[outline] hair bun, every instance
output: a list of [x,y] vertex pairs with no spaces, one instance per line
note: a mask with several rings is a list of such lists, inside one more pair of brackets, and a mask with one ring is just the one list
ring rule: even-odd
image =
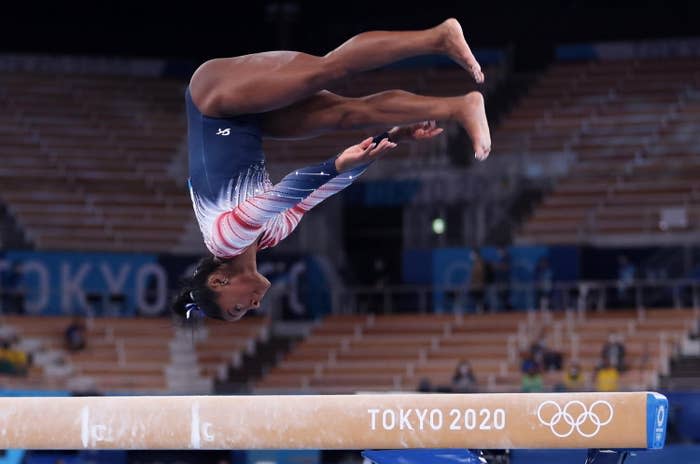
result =
[[193,307],[196,307],[196,316],[207,316],[215,318],[220,318],[221,311],[216,301],[216,295],[212,290],[207,287],[207,277],[218,268],[222,262],[213,257],[209,257],[201,260],[197,265],[193,276],[184,278],[181,284],[181,288],[172,300],[171,309],[184,324],[192,316]]

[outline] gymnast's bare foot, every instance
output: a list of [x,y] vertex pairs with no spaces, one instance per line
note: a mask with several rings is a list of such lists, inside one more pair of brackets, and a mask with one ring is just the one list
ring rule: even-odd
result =
[[481,161],[485,160],[488,156],[491,149],[491,144],[490,133],[486,116],[483,95],[479,92],[474,91],[469,93],[463,97],[464,103],[459,108],[455,118],[467,132],[472,141],[476,159]]
[[441,31],[441,46],[449,56],[468,71],[477,83],[482,83],[484,80],[484,75],[479,64],[470,49],[464,37],[461,25],[455,18],[449,18],[436,27]]

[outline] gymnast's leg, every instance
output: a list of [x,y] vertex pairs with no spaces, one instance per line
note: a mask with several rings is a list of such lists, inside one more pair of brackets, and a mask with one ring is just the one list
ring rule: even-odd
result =
[[391,90],[360,98],[346,98],[327,91],[319,92],[313,96],[284,108],[264,114],[263,135],[272,138],[305,138],[336,130],[368,128],[384,128],[428,120],[449,120],[458,122],[467,132],[472,140],[475,156],[479,159],[485,159],[491,148],[489,129],[482,94],[478,92],[471,92],[467,95],[455,97],[426,97],[399,90]]
[[410,56],[438,53],[448,55],[468,71],[477,82],[482,82],[484,76],[465,39],[460,25],[455,19],[451,18],[432,28],[418,31],[371,31],[356,35],[334,50],[321,57],[293,51],[272,51],[230,58],[213,59],[204,63],[194,74],[190,83],[190,91],[194,102],[203,114],[213,117],[224,117],[242,114],[267,112],[281,108],[313,95],[335,81],[351,74],[379,67]]

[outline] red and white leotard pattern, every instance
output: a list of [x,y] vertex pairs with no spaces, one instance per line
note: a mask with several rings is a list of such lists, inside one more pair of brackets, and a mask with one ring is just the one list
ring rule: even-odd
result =
[[323,163],[299,169],[287,174],[276,186],[271,183],[263,161],[257,162],[229,182],[215,200],[197,194],[190,183],[190,193],[196,216],[207,247],[216,257],[229,258],[240,254],[259,238],[258,249],[273,248],[295,229],[303,215],[325,199],[347,187],[367,169],[367,164],[339,174],[335,167],[335,157]]

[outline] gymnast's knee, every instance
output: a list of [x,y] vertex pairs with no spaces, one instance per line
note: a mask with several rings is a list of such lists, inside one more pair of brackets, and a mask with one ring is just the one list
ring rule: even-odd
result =
[[202,64],[193,74],[190,80],[189,87],[191,97],[200,112],[206,115],[215,115],[219,110],[220,104],[224,91],[217,67],[216,60],[209,60]]
[[354,103],[351,104],[341,105],[337,108],[338,113],[336,121],[336,129],[341,130],[348,130],[359,129],[368,123],[368,116],[366,111],[362,105]]
[[323,57],[319,57],[318,60],[319,65],[317,68],[316,78],[321,82],[323,87],[330,83],[342,80],[349,76],[350,72],[346,64],[339,61],[331,52]]

